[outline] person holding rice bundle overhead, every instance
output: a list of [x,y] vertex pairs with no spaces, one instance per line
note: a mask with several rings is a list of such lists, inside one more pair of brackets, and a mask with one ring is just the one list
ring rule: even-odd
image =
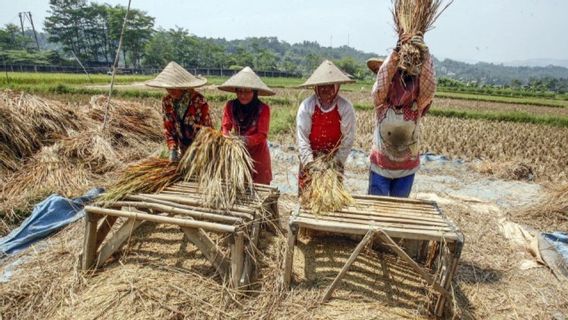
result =
[[299,192],[302,192],[309,177],[308,173],[310,165],[316,157],[333,154],[333,159],[339,168],[343,168],[354,142],[356,129],[355,120],[355,112],[351,102],[339,95],[340,84],[355,82],[330,61],[326,59],[301,86],[306,88],[314,87],[314,94],[307,98],[300,104],[297,116],[297,138],[300,156],[299,183]]
[[207,84],[207,79],[198,76],[194,76],[177,63],[172,61],[164,69],[155,79],[145,82],[145,84],[152,87],[163,88],[167,90],[167,95],[162,98],[162,106],[164,129],[164,133],[169,153],[169,157],[170,161],[178,161],[190,145],[201,127],[211,127],[212,125],[209,113],[209,107],[205,98],[194,89]]
[[429,30],[437,17],[443,1],[439,0],[420,1],[414,0],[395,0],[393,14],[399,39],[394,50],[384,61],[373,59],[368,60],[368,67],[377,74],[372,91],[376,113],[376,124],[374,132],[374,140],[370,157],[369,194],[400,197],[409,197],[415,174],[419,167],[420,161],[419,154],[420,120],[427,112],[432,102],[437,87],[432,59],[423,37],[425,32]]
[[224,110],[221,129],[224,135],[228,135],[232,133],[241,137],[253,161],[254,168],[252,173],[253,181],[257,183],[269,185],[272,180],[271,162],[269,149],[267,141],[270,124],[270,107],[259,99],[259,96],[271,96],[275,94],[256,74],[250,67],[246,67],[230,78],[217,89],[224,91],[236,93],[236,99],[231,100],[226,103]]

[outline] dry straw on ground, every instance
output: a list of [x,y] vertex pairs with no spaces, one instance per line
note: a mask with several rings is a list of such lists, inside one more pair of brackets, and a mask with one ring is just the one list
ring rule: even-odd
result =
[[545,198],[533,205],[523,210],[515,210],[510,212],[512,219],[536,228],[539,230],[548,232],[561,231],[568,232],[568,184],[557,186],[553,186]]
[[0,169],[9,170],[14,170],[18,168],[22,159],[30,156],[43,145],[49,144],[50,140],[57,136],[66,136],[70,130],[77,129],[81,121],[76,113],[68,107],[60,103],[44,99],[25,93],[18,94],[11,91],[1,91],[0,96],[0,137],[3,142],[0,146]]
[[200,129],[195,139],[179,163],[179,169],[185,181],[196,180],[205,197],[204,202],[211,207],[224,208],[231,208],[237,201],[240,195],[251,195],[254,191],[252,178],[253,162],[243,141],[235,136],[224,136],[221,132],[211,128],[205,128]]
[[327,156],[320,156],[307,166],[308,175],[305,189],[302,193],[300,199],[302,206],[311,210],[316,214],[321,214],[338,210],[350,204],[354,201],[350,194],[345,188],[343,181],[343,170],[333,158],[333,153]]

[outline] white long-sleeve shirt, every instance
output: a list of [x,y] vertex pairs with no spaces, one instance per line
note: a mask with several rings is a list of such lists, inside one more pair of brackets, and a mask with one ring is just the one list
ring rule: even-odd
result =
[[312,150],[309,137],[311,132],[312,124],[312,117],[317,106],[324,114],[332,111],[338,107],[338,112],[341,118],[341,131],[342,135],[341,142],[334,158],[344,164],[352,148],[355,138],[356,130],[355,111],[350,101],[338,95],[332,107],[327,110],[322,109],[316,95],[312,95],[304,100],[300,105],[297,115],[296,121],[297,127],[297,141],[299,146],[300,158],[303,165],[313,160],[313,150]]

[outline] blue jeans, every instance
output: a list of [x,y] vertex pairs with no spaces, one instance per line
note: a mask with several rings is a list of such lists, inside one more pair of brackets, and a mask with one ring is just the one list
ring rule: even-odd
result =
[[384,196],[401,197],[405,198],[409,196],[414,180],[415,174],[399,178],[392,179],[384,177],[370,170],[368,194],[373,195]]

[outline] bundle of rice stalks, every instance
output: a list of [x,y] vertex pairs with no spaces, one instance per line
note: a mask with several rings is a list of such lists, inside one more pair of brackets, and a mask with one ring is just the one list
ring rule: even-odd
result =
[[200,129],[195,139],[179,163],[179,169],[185,181],[196,180],[200,189],[205,195],[205,202],[208,206],[218,208],[232,208],[241,195],[252,195],[254,190],[252,176],[253,162],[242,140],[234,136],[224,136],[221,132],[211,128],[204,127]]
[[112,145],[113,138],[96,129],[90,129],[60,140],[60,150],[63,157],[67,158],[87,167],[91,172],[101,174],[112,170],[120,166],[119,157]]
[[[161,142],[164,139],[161,131],[162,126],[161,115],[157,108],[140,103],[120,101],[113,100],[110,106],[108,124],[108,130],[113,136],[116,143],[125,146],[136,146],[141,143],[149,141]],[[104,119],[107,96],[93,96],[90,103],[90,107],[87,112],[89,118],[95,120],[102,126]]]
[[394,0],[392,13],[394,18],[395,28],[399,38],[403,42],[399,52],[400,56],[400,67],[410,72],[411,74],[416,72],[417,68],[422,64],[423,58],[421,50],[409,42],[410,38],[415,35],[419,35],[423,36],[426,32],[432,29],[434,23],[440,15],[454,0],[448,0],[444,6],[444,0]]
[[56,144],[52,146],[44,147],[35,155],[19,170],[8,177],[2,189],[0,211],[11,221],[17,221],[20,215],[31,208],[31,205],[51,193],[57,193],[66,197],[78,196],[84,193],[90,186],[93,176],[86,170],[84,166],[73,163],[66,158],[60,156],[60,145]]
[[124,169],[117,183],[106,191],[99,200],[102,201],[115,201],[120,199],[129,194],[136,193],[153,193],[161,191],[166,187],[182,179],[177,171],[177,164],[171,162],[167,159],[155,158],[150,158],[136,164],[131,165]]
[[321,214],[326,212],[330,212],[338,210],[354,202],[353,198],[345,189],[343,182],[343,177],[342,168],[335,162],[331,155],[328,155],[319,157],[309,164],[308,171],[308,178],[306,182],[306,186],[300,197],[300,201],[303,207],[311,210],[316,214]]

